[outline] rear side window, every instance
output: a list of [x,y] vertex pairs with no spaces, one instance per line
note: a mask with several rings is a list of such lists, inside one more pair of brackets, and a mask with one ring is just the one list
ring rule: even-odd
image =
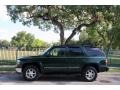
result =
[[102,51],[98,48],[86,48],[86,54],[89,56],[105,56],[104,52]]
[[69,48],[68,52],[68,56],[71,57],[84,56],[84,54],[82,50],[80,49],[82,48]]

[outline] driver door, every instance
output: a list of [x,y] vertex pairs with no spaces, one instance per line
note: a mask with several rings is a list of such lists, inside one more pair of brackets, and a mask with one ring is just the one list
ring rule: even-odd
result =
[[66,61],[66,48],[64,47],[60,48],[62,47],[56,47],[52,49],[48,52],[46,59],[43,61],[45,61],[44,66],[44,71],[47,72],[58,73],[62,73],[66,72],[68,67],[67,68],[68,64]]

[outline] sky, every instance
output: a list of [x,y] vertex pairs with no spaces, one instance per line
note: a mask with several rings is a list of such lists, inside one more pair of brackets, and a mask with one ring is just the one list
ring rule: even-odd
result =
[[[36,39],[37,38],[43,40],[49,43],[56,42],[60,41],[59,40],[59,34],[53,32],[53,30],[46,31],[42,31],[39,29],[37,29],[39,28],[34,26],[28,27],[21,24],[23,23],[17,22],[18,23],[13,23],[10,19],[10,18],[7,14],[6,6],[2,5],[0,5],[0,40],[6,40],[10,41],[12,37],[16,35],[16,33],[21,31],[25,31],[34,35]],[[67,31],[66,33],[65,31],[65,38],[67,38],[70,34],[72,32]],[[79,35],[77,35],[72,39],[77,40],[79,39]]]

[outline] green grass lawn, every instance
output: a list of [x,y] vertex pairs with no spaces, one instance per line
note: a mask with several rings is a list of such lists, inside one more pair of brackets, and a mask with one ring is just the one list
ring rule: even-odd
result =
[[109,65],[115,67],[120,67],[120,59],[116,58],[118,59],[114,58],[111,58],[113,59],[109,59]]
[[16,60],[0,60],[0,65],[15,65],[16,64]]
[[0,67],[0,71],[15,71],[15,67]]
[[120,72],[120,68],[111,68],[110,67],[109,72]]

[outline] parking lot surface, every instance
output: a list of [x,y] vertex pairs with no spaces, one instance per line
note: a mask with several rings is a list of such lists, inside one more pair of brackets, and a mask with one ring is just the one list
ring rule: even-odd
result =
[[14,72],[0,72],[0,85],[7,85],[5,84],[10,85],[120,85],[120,72],[109,72],[99,73],[97,78],[96,81],[90,82],[85,82],[79,79],[79,76],[69,75],[70,76],[66,75],[58,75],[42,76],[39,80],[35,81],[26,81],[21,77],[23,76]]

